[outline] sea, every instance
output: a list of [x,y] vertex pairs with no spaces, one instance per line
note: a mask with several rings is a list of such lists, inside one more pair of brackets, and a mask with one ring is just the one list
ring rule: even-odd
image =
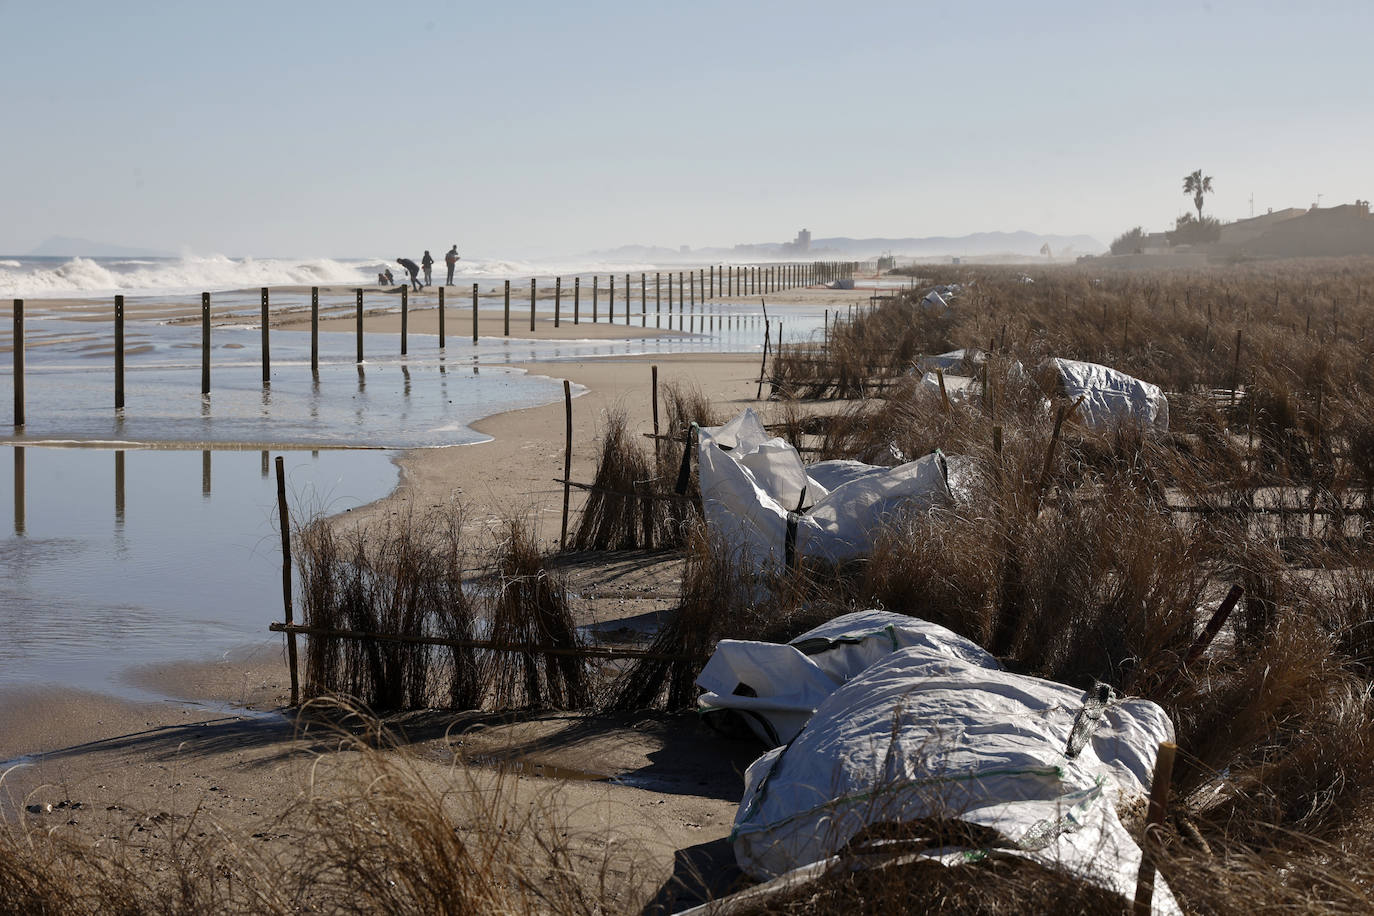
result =
[[[393,257],[351,258],[236,258],[216,255],[136,258],[113,257],[43,257],[0,255],[0,298],[82,298],[121,294],[137,296],[185,296],[199,293],[278,286],[375,286],[378,274],[389,267],[397,277],[404,273]],[[636,273],[657,269],[652,264],[599,260],[591,258],[538,261],[480,257],[460,259],[455,272],[455,283],[485,282],[493,279]],[[444,280],[443,250],[433,251],[435,280]],[[408,254],[418,263],[420,255]]]
[[[688,270],[684,265],[467,259],[459,262],[455,284],[482,286],[480,309],[502,309],[498,281],[512,279],[512,290],[579,277],[648,273],[649,307],[640,308],[637,282],[630,326],[667,332],[631,338],[554,340],[510,336],[463,337],[461,318],[444,349],[433,335],[412,334],[408,354],[400,355],[396,333],[367,333],[365,362],[357,363],[353,333],[321,333],[319,370],[311,372],[310,333],[272,329],[270,385],[262,385],[257,287],[298,287],[273,293],[272,309],[309,309],[302,286],[342,287],[320,307],[352,309],[352,287],[376,290],[376,273],[395,263],[385,258],[229,258],[215,255],[168,258],[0,257],[0,351],[8,350],[12,337],[8,298],[25,298],[25,426],[13,427],[13,356],[0,354],[0,623],[7,635],[0,649],[0,689],[50,684],[151,699],[129,674],[137,666],[281,649],[265,627],[278,616],[280,576],[273,459],[284,457],[293,509],[337,515],[382,497],[396,485],[399,449],[455,447],[484,440],[470,424],[494,413],[561,400],[559,361],[676,353],[759,352],[769,324],[759,298],[698,299],[695,309],[655,315],[653,272]],[[211,292],[218,309],[211,345],[212,394],[201,395],[200,325],[132,317],[126,324],[125,408],[113,410],[112,295],[139,304],[198,302],[201,292]],[[825,319],[821,311],[793,310],[786,317],[785,340],[820,336]],[[378,291],[369,302],[369,312],[399,307]],[[81,299],[76,307],[45,308],[48,299]],[[625,324],[623,280],[618,286],[618,324]],[[582,318],[589,318],[588,279],[583,280]],[[529,372],[508,368],[515,362],[549,365]],[[537,311],[548,318],[553,303],[541,299]]]

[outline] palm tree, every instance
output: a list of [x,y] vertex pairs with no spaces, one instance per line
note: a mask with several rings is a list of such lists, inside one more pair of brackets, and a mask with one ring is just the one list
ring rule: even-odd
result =
[[1200,169],[1184,177],[1183,193],[1192,195],[1194,203],[1197,209],[1199,222],[1201,223],[1204,194],[1212,192],[1212,176],[1204,177]]

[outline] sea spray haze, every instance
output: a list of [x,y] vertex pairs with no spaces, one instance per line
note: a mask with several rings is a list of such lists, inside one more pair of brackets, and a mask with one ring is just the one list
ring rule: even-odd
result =
[[[402,273],[391,255],[366,258],[290,257],[235,258],[217,254],[203,256],[187,254],[177,258],[77,257],[45,257],[17,256],[0,258],[0,297],[61,298],[101,297],[118,293],[129,295],[178,296],[225,290],[280,286],[322,286],[375,287],[378,273],[390,267],[395,275]],[[543,262],[480,256],[460,259],[455,276],[467,283],[502,277],[538,277],[592,273],[636,273],[652,269],[652,265],[575,258]],[[418,258],[417,246],[402,243],[397,250]]]

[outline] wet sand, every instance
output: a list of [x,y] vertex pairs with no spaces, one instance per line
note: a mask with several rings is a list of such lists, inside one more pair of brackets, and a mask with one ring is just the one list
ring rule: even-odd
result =
[[[265,637],[262,643],[221,661],[184,663],[128,672],[129,682],[170,700],[139,704],[72,690],[37,688],[0,692],[0,760],[19,761],[6,772],[0,798],[4,817],[71,827],[93,837],[127,836],[137,828],[186,822],[196,811],[230,831],[289,849],[289,832],[274,818],[305,792],[327,790],[328,780],[309,783],[316,758],[327,753],[323,772],[343,774],[349,769],[336,735],[280,713],[290,696],[281,643]],[[633,848],[637,882],[646,898],[694,863],[722,882],[732,880],[733,857],[725,840],[742,790],[742,770],[762,748],[713,735],[692,715],[581,716],[542,713],[491,715],[436,713],[409,718],[403,743],[435,786],[447,785],[500,761],[513,762],[521,791],[544,793],[592,858],[614,840]],[[401,459],[402,481],[389,497],[350,513],[342,524],[362,526],[388,515],[461,501],[474,525],[492,524],[512,515],[532,516],[543,544],[556,546],[561,518],[565,407],[558,403],[489,417],[474,424],[491,442],[408,452]],[[723,414],[756,405],[758,356],[694,354],[527,364],[521,368],[585,385],[589,391],[574,400],[572,480],[591,481],[600,430],[610,410],[624,410],[634,435],[652,431],[650,366],[658,364],[660,386],[677,383],[698,388]],[[565,566],[585,619],[623,623],[672,605],[681,563],[673,554],[568,556]],[[867,294],[858,291],[794,290],[768,296],[772,304],[841,307]],[[624,326],[583,325],[570,330],[624,337]],[[422,330],[437,313],[411,315],[413,330]],[[370,329],[383,330],[400,316],[379,316]]]

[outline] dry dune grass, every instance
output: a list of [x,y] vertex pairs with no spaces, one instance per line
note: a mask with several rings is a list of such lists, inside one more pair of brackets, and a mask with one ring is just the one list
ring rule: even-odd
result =
[[[193,914],[228,912],[275,914],[308,912],[402,914],[595,914],[625,904],[632,861],[588,863],[565,818],[544,795],[522,791],[511,775],[454,764],[439,778],[423,771],[409,752],[394,745],[374,721],[348,708],[306,709],[339,723],[337,747],[318,758],[298,799],[268,823],[231,831],[201,810],[179,827],[126,842],[108,840],[97,844],[85,836],[19,824],[0,827],[0,913]],[[293,838],[289,848],[275,855],[256,852],[249,830],[283,830]]]

